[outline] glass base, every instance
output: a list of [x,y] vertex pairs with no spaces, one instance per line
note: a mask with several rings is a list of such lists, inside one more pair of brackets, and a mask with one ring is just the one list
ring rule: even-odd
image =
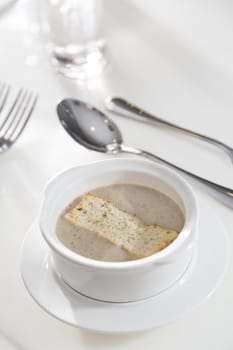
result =
[[78,79],[84,80],[93,78],[99,76],[103,72],[107,65],[108,61],[106,49],[102,50],[100,49],[97,49],[87,52],[74,56],[70,56],[62,55],[54,50],[52,54],[51,61],[52,65],[56,68],[57,72],[69,78]]

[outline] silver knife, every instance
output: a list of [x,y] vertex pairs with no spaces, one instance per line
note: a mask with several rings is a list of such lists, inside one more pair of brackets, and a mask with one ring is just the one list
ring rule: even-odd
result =
[[202,134],[193,131],[177,125],[158,117],[153,115],[149,113],[137,106],[119,97],[109,97],[105,99],[105,105],[108,110],[116,113],[122,116],[149,124],[164,125],[182,133],[193,137],[209,143],[219,148],[225,152],[230,158],[233,164],[233,148],[230,147],[222,142],[218,140]]

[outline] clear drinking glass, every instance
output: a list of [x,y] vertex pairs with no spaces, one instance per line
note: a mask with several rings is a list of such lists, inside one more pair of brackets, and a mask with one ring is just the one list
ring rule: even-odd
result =
[[46,42],[46,46],[51,58],[52,63],[57,69],[61,73],[68,77],[82,79],[91,78],[100,74],[104,69],[107,63],[106,48],[103,32],[103,5],[102,0],[43,0],[41,12],[42,31]]

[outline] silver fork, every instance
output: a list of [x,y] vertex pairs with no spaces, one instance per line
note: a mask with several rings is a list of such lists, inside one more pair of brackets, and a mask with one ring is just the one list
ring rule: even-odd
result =
[[8,84],[0,82],[0,153],[5,151],[11,147],[19,137],[22,133],[35,107],[38,98],[37,94],[34,93],[28,89],[20,88],[18,92],[13,100],[10,105],[9,109],[3,117],[4,112],[6,103],[8,99],[11,88]]
[[158,124],[165,125],[176,130],[180,132],[201,140],[209,143],[222,149],[230,158],[233,164],[233,149],[224,143],[216,139],[210,137],[206,135],[201,134],[177,125],[158,117],[150,114],[147,112],[120,97],[108,97],[105,101],[105,105],[107,109],[120,115],[133,119],[143,122],[151,124]]

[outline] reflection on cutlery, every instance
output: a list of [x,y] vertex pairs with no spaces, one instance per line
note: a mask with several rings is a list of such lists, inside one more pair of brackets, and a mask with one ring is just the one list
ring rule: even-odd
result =
[[23,131],[35,107],[37,100],[37,95],[29,90],[21,88],[12,102],[7,112],[4,113],[6,104],[10,91],[10,87],[5,83],[0,83],[0,153],[5,151],[11,147],[19,137]]
[[105,101],[105,105],[107,109],[123,116],[143,122],[151,124],[160,124],[165,125],[187,135],[189,135],[195,138],[205,141],[222,149],[230,158],[233,164],[233,148],[232,148],[220,141],[202,134],[195,132],[172,123],[158,117],[154,116],[134,105],[121,98],[117,97],[108,97]]
[[212,182],[196,175],[169,162],[153,154],[140,149],[124,145],[123,142],[121,133],[116,124],[103,113],[89,104],[75,99],[64,99],[57,105],[57,111],[60,122],[65,129],[75,140],[86,148],[100,152],[116,155],[120,153],[126,153],[141,156],[160,163],[165,164],[185,175],[191,179],[195,180],[197,184],[204,186],[205,190],[229,207],[233,209],[233,189],[228,188]]

